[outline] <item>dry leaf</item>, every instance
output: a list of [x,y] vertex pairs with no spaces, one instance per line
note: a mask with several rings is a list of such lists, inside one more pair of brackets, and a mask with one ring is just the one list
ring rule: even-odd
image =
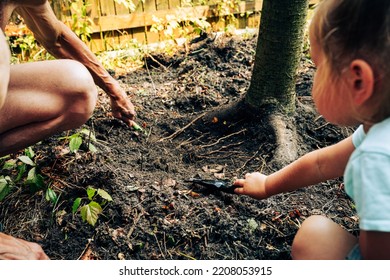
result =
[[164,187],[173,187],[177,185],[177,183],[174,179],[170,178],[168,178],[164,180],[163,181],[162,183]]
[[216,177],[218,179],[224,179],[225,177],[225,173],[214,173],[214,177]]

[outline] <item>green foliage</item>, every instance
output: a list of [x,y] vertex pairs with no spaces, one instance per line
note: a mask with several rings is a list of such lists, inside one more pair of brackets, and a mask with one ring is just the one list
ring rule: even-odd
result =
[[92,20],[88,13],[89,8],[90,5],[89,1],[81,0],[72,1],[70,6],[71,14],[71,28],[82,41],[87,42],[90,40],[92,32]]
[[13,187],[13,182],[11,178],[8,176],[0,176],[0,201],[2,201],[11,191],[12,185]]
[[159,18],[153,15],[152,20],[153,18],[154,23],[149,31],[154,32],[161,34],[163,38],[168,39],[174,39],[182,37],[186,38],[190,38],[200,34],[202,32],[207,32],[211,26],[209,22],[207,22],[206,18],[197,18],[187,13],[179,12],[175,14],[168,15],[164,18]]
[[44,190],[46,186],[44,178],[39,172],[39,168],[35,161],[35,154],[31,147],[24,150],[24,154],[19,156],[16,158],[10,158],[10,156],[7,156],[0,159],[0,163],[3,165],[1,171],[3,175],[0,176],[0,201],[4,199],[12,190],[13,187],[18,186],[28,186],[31,193],[34,193],[40,190]]
[[49,188],[48,187],[45,193],[45,199],[50,202],[54,205],[58,202],[59,197],[57,195],[54,191],[53,189]]
[[[175,14],[169,14],[164,18],[159,18],[153,15],[152,18],[155,23],[151,27],[150,31],[158,33],[162,35],[163,39],[170,39],[185,38],[189,39],[204,32],[208,32],[211,27],[210,23],[207,21],[206,17],[199,18],[194,16],[193,13],[184,12],[180,7]],[[191,1],[187,0],[182,1],[182,7],[193,7],[194,5]]]
[[82,129],[75,133],[69,136],[62,137],[58,138],[61,140],[65,139],[68,143],[69,145],[69,149],[71,153],[77,153],[80,149],[82,144],[85,143],[86,146],[89,152],[94,153],[98,152],[97,151],[97,147],[93,144],[97,141],[95,136],[93,132],[88,129],[84,128],[82,128]]
[[12,63],[16,64],[17,63],[27,62],[39,60],[48,60],[54,58],[40,45],[39,45],[32,33],[24,24],[21,24],[16,27],[17,32],[9,32],[7,35],[7,40],[8,40],[12,56]]
[[224,0],[220,1],[216,1],[216,14],[218,15],[219,19],[225,22],[226,24],[226,28],[224,29],[228,30],[232,28],[235,28],[235,25],[237,21],[235,14],[239,12],[239,7],[240,1],[238,0]]
[[[136,10],[136,6],[132,0],[114,0],[116,3],[124,5],[124,6],[132,12],[134,12]],[[142,2],[144,2],[143,0]]]
[[[88,197],[84,198],[79,198],[81,197],[75,199],[72,208],[72,213],[75,214],[79,210],[83,221],[85,221],[93,226],[95,225],[99,216],[103,211],[102,206],[111,201],[112,201],[112,197],[104,190],[99,188],[100,189],[93,188],[92,186],[88,186],[86,192]],[[83,200],[87,201],[82,205]]]

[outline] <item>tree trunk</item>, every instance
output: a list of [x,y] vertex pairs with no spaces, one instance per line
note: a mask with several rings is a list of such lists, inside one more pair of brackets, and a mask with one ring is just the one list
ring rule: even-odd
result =
[[256,110],[263,108],[267,108],[276,109],[283,114],[289,114],[295,112],[295,89],[296,75],[302,51],[303,38],[307,12],[309,4],[309,0],[264,0],[263,4],[260,27],[256,51],[255,62],[250,86],[245,98],[245,102]]

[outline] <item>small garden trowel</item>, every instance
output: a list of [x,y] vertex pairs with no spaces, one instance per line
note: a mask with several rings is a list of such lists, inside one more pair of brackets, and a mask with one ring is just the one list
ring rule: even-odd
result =
[[234,194],[234,189],[238,187],[239,186],[236,186],[232,185],[231,181],[227,180],[221,180],[203,179],[195,178],[191,178],[185,181],[187,182],[191,182],[191,183],[200,185],[206,187],[210,190],[215,191],[219,191]]

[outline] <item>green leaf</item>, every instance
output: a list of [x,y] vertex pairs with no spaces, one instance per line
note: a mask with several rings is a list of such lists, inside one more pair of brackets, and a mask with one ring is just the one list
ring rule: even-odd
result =
[[19,156],[18,159],[24,163],[31,166],[36,166],[36,165],[32,160],[32,159],[27,156]]
[[44,186],[45,186],[43,177],[39,174],[36,173],[36,169],[34,166],[28,173],[27,177],[26,182],[30,187],[30,191],[33,193],[44,188]]
[[76,198],[73,204],[72,208],[72,212],[73,214],[76,213],[79,207],[81,202],[81,198],[79,197],[80,198]]
[[107,201],[113,201],[112,197],[104,190],[102,189],[98,189],[97,194],[101,197]]
[[247,227],[249,231],[251,234],[258,228],[258,224],[255,219],[251,218],[247,220],[248,224]]
[[91,200],[92,200],[94,196],[95,195],[97,190],[94,188],[90,186],[87,187],[87,191],[88,199]]
[[36,169],[34,166],[33,169],[32,167],[28,173],[26,181],[27,179],[27,182],[29,182],[33,183],[35,181],[36,177]]
[[24,152],[26,156],[28,156],[31,160],[35,155],[35,154],[33,150],[32,151],[32,147],[27,147],[29,148],[26,148]]
[[90,141],[96,142],[96,138],[94,134],[95,133],[92,133],[89,129],[83,128],[80,132],[85,135],[87,136],[92,140]]
[[88,148],[91,153],[96,153],[98,150],[97,149],[93,144],[89,143],[89,147]]
[[77,152],[77,151],[80,147],[82,143],[82,137],[78,136],[74,137],[72,137],[69,144],[70,151],[74,153]]
[[1,201],[9,194],[11,189],[8,181],[4,178],[0,178],[0,201]]
[[97,221],[98,217],[99,214],[102,213],[102,209],[100,205],[96,202],[95,201],[91,201],[89,204],[82,206],[80,212],[81,212],[81,216],[83,220],[83,221],[87,221],[90,225],[94,226]]
[[133,122],[132,121],[132,126],[134,130],[139,131],[143,131],[143,130],[137,123]]
[[46,191],[45,196],[46,200],[52,202],[54,204],[56,203],[58,198],[56,194],[53,189],[49,188]]
[[17,160],[15,159],[11,159],[9,160],[8,160],[4,163],[3,168],[5,170],[9,170],[13,169],[18,165],[16,164]]
[[28,165],[25,164],[21,164],[20,166],[19,164],[17,168],[18,172],[16,179],[15,177],[15,182],[16,182],[20,181],[24,174],[27,168],[26,166]]

